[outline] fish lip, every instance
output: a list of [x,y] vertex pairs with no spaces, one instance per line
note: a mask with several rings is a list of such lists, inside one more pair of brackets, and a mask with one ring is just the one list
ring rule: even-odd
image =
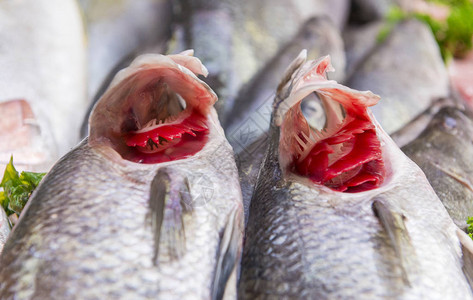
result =
[[[192,110],[207,118],[214,117],[210,113],[212,106],[217,100],[217,96],[206,83],[199,79],[197,75],[206,75],[208,72],[199,59],[192,56],[194,50],[189,50],[182,53],[173,55],[147,54],[138,57],[126,68],[118,72],[107,90],[97,103],[89,119],[89,145],[96,146],[105,144],[112,148],[119,153],[125,153],[127,145],[123,140],[123,135],[141,129],[139,125],[134,125],[129,122],[148,122],[135,113],[136,108],[141,111],[141,115],[152,115],[151,106],[145,106],[155,104],[166,91],[170,91],[181,98],[186,102],[186,109]],[[154,95],[157,86],[164,86],[164,91]]]
[[[313,61],[306,61],[306,53],[301,53],[289,69],[293,73],[289,76],[286,74],[287,82],[278,88],[278,94],[275,101],[273,125],[280,128],[281,132],[279,144],[279,163],[282,170],[286,173],[297,173],[302,176],[309,176],[314,183],[321,183],[334,189],[356,191],[358,187],[379,186],[384,179],[385,170],[382,149],[377,131],[377,126],[367,107],[375,105],[381,98],[370,91],[359,91],[351,89],[332,80],[328,80],[325,73],[332,70],[329,55]],[[329,121],[329,115],[333,118],[333,113],[329,113],[324,105],[327,121],[331,125],[324,128],[325,134],[310,127],[300,109],[296,106],[311,93],[318,93],[322,99],[334,107],[332,103],[340,103],[345,112],[336,120]]]

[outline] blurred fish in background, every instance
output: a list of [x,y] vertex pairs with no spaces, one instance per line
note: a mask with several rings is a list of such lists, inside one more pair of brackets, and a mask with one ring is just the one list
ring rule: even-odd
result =
[[17,168],[21,170],[44,171],[48,170],[56,160],[79,142],[79,127],[87,105],[86,90],[86,49],[84,29],[78,4],[72,0],[23,0],[21,1],[0,1],[0,86],[0,167],[1,173],[13,154]]
[[[400,129],[416,116],[429,107],[434,100],[449,96],[449,86],[448,75],[437,44],[432,33],[427,26],[419,21],[410,19],[402,22],[395,26],[384,41],[375,43],[372,49],[364,50],[365,54],[358,62],[349,62],[356,65],[348,67],[353,70],[346,82],[347,86],[360,90],[370,90],[381,96],[383,100],[376,106],[372,108],[373,113],[388,134]],[[379,32],[363,27],[359,32],[355,31],[346,35],[352,38],[347,44],[347,54],[351,51],[351,47],[358,47],[357,43],[364,43],[368,33],[375,34],[370,39],[376,41]]]
[[86,22],[88,41],[88,98],[91,102],[81,129],[81,136],[85,137],[88,133],[88,118],[93,106],[105,91],[116,73],[130,64],[135,57],[146,52],[165,53],[167,49],[167,43],[171,35],[171,23],[173,15],[172,8],[172,1],[168,0],[80,0]]
[[473,115],[469,112],[453,107],[444,107],[434,115],[431,121],[423,132],[413,141],[402,148],[406,155],[410,158],[422,169],[433,188],[457,226],[463,229],[467,228],[467,218],[473,215]]
[[219,97],[219,101],[216,106],[220,120],[224,125],[226,120],[241,104],[235,100],[243,86],[249,83],[254,76],[291,40],[305,22],[312,17],[319,16],[327,16],[340,30],[345,24],[348,17],[350,1],[346,0],[327,1],[323,0],[281,1],[253,1],[249,0],[237,1],[226,0],[222,1],[195,1],[181,0],[176,10],[179,21],[174,28],[174,42],[172,52],[177,52],[189,48],[194,48],[196,57],[200,57],[209,70],[209,76],[206,82],[215,90]]

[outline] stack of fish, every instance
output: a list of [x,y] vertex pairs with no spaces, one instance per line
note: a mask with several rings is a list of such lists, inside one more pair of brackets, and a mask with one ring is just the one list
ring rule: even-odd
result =
[[453,88],[433,34],[425,23],[409,18],[394,25],[384,39],[378,38],[390,6],[396,3],[407,10],[405,1],[336,0],[270,1],[105,0],[59,1],[25,0],[0,2],[0,35],[8,46],[0,47],[0,125],[0,160],[5,166],[12,154],[20,170],[49,171],[31,196],[12,232],[10,220],[0,200],[0,299],[428,299],[473,299],[473,241],[466,233],[468,216],[473,216],[473,117]]

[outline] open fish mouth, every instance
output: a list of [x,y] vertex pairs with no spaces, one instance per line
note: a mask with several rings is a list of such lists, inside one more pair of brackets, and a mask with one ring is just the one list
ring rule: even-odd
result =
[[[329,57],[325,57],[316,61],[305,62],[305,54],[301,53],[299,57],[300,64],[293,74],[292,79],[289,83],[289,94],[279,102],[276,113],[276,125],[281,126],[280,147],[280,161],[284,170],[308,178],[315,183],[323,185],[340,192],[359,192],[368,190],[378,187],[383,181],[386,174],[381,145],[371,113],[366,108],[377,103],[379,97],[370,92],[361,92],[350,89],[326,78],[325,72],[331,70]],[[309,106],[317,117],[311,118],[305,107],[305,117],[301,109],[301,103],[305,106]],[[321,117],[320,110],[324,112]]]
[[109,89],[98,103],[90,119],[91,129],[89,142],[105,142],[119,153],[125,159],[133,162],[150,164],[176,160],[190,157],[200,151],[205,145],[208,139],[209,129],[208,115],[210,107],[214,104],[217,99],[215,94],[206,84],[196,77],[196,74],[206,75],[207,71],[198,59],[192,56],[192,50],[176,55],[147,55],[139,57],[127,68],[123,70],[116,76]]

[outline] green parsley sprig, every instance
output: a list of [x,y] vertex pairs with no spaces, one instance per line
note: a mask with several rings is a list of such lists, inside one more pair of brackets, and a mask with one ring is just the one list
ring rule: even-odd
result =
[[467,228],[467,232],[471,239],[472,238],[473,240],[473,217],[468,217],[467,220],[468,227]]
[[19,216],[26,204],[33,191],[38,185],[43,177],[47,173],[21,172],[20,175],[13,165],[13,158],[12,156],[9,163],[6,167],[4,175],[0,185],[3,189],[0,193],[0,204],[8,215],[16,214]]

